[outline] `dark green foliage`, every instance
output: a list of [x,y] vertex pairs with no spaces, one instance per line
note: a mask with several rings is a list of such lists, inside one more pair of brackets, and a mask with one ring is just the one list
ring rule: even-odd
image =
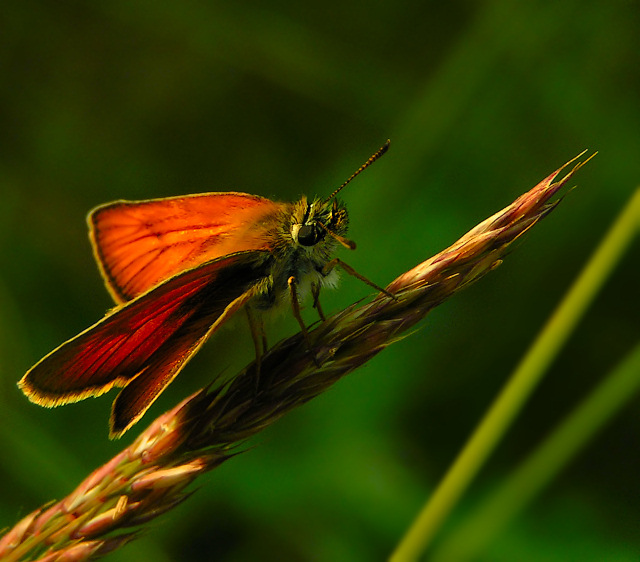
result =
[[[339,256],[379,285],[453,242],[461,233],[506,204],[586,147],[601,153],[579,176],[580,186],[549,219],[537,227],[501,269],[435,311],[419,331],[316,400],[293,412],[251,443],[258,446],[215,471],[200,492],[140,540],[113,554],[110,560],[381,560],[392,548],[606,228],[638,183],[640,134],[638,11],[629,2],[345,3],[121,2],[87,3],[11,0],[2,10],[0,109],[0,379],[1,445],[0,527],[10,525],[44,501],[67,494],[84,475],[122,448],[106,439],[110,396],[54,410],[37,409],[22,396],[14,383],[44,354],[97,320],[112,304],[93,263],[83,216],[92,206],[119,198],[136,199],[205,191],[238,190],[283,200],[330,193],[388,137],[393,141],[389,154],[340,193],[350,213],[350,232],[359,249]],[[487,554],[486,560],[634,560],[640,548],[637,531],[640,418],[637,401],[617,419]],[[607,287],[477,483],[469,500],[502,478],[638,340],[638,246]],[[222,372],[235,373],[254,352],[246,326],[239,322],[215,337],[150,413],[149,420]],[[346,276],[337,292],[323,294],[323,308],[329,313],[371,291]],[[288,316],[268,327],[271,343],[297,329]],[[316,320],[309,303],[305,318]]]

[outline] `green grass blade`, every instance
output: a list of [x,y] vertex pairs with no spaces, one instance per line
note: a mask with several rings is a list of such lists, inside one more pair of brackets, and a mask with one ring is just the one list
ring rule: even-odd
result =
[[499,395],[462,450],[437,488],[405,535],[390,559],[396,562],[415,560],[424,552],[447,517],[504,434],[532,391],[540,381],[546,370],[561,348],[637,233],[640,214],[640,190],[637,190],[630,202],[624,209],[567,294],[520,363]]
[[458,528],[434,554],[432,560],[442,562],[453,560],[460,562],[471,559],[485,546],[549,483],[607,422],[611,420],[640,389],[640,343],[574,411],[553,433],[508,479],[487,501],[482,504],[466,522]]

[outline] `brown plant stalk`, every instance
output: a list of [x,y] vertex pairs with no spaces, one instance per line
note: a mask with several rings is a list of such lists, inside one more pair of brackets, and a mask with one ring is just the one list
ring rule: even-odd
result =
[[38,560],[45,561],[90,560],[119,547],[135,537],[144,524],[182,502],[190,493],[186,489],[194,479],[232,457],[242,442],[271,424],[289,411],[323,392],[339,379],[366,362],[422,319],[430,310],[498,265],[512,243],[558,204],[559,200],[549,201],[585,162],[579,163],[557,183],[552,180],[575,159],[553,173],[506,208],[479,224],[450,247],[401,275],[386,288],[395,298],[381,294],[365,304],[357,303],[334,315],[309,332],[311,352],[300,333],[279,342],[262,359],[260,378],[256,380],[255,364],[251,363],[228,383],[217,388],[201,390],[155,420],[132,444],[90,475],[66,498],[32,512],[4,534],[0,541],[0,561]]

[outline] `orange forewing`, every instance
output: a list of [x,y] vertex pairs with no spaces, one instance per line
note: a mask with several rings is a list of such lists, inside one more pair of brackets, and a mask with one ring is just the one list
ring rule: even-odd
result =
[[211,260],[239,251],[269,249],[264,234],[266,225],[276,218],[283,205],[261,197],[242,193],[209,193],[137,202],[120,201],[96,208],[89,215],[90,236],[96,257],[108,287],[117,303],[132,299],[172,276]]
[[139,419],[205,340],[232,314],[252,297],[257,283],[268,274],[270,255],[267,251],[246,251],[219,258],[177,275],[115,310],[99,322],[59,347],[41,360],[18,383],[29,399],[44,406],[51,407],[102,394],[113,387],[125,387],[114,402],[111,420],[111,436],[118,436]]

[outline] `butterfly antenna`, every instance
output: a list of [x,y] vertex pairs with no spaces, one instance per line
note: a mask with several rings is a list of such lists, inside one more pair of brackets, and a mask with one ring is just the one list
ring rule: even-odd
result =
[[383,146],[379,149],[354,173],[341,185],[323,202],[325,203],[329,201],[333,198],[347,185],[357,176],[364,170],[378,159],[387,152],[390,144],[390,140],[388,139]]

